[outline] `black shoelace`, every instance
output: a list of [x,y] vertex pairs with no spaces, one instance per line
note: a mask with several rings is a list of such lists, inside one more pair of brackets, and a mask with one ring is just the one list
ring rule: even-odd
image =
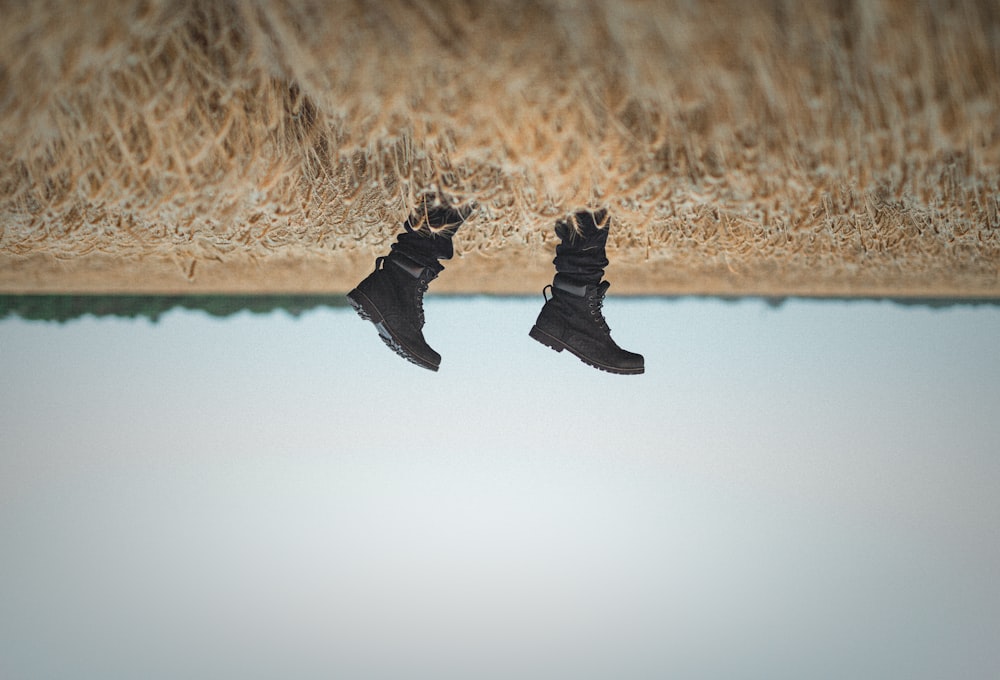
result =
[[603,306],[605,298],[606,287],[601,286],[595,289],[588,297],[588,305],[590,309],[590,313],[594,318],[594,322],[604,330],[610,332],[610,329],[603,315]]
[[423,306],[423,297],[428,289],[432,277],[427,276],[425,269],[418,279],[415,291],[415,306],[419,323],[422,327],[425,320]]

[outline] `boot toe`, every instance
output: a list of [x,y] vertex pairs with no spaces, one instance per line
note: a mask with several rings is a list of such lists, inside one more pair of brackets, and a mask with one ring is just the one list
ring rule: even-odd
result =
[[621,359],[618,363],[618,366],[629,373],[639,374],[644,372],[644,355],[623,350],[623,355]]
[[405,325],[393,323],[394,319],[386,318],[382,322],[375,324],[380,337],[387,346],[400,356],[417,365],[437,372],[441,362],[441,355],[428,345],[419,332],[412,329],[406,329]]

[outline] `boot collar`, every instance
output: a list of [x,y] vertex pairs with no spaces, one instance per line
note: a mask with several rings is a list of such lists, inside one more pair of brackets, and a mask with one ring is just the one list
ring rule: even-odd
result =
[[564,292],[569,293],[578,297],[583,297],[586,295],[588,286],[584,285],[575,285],[562,281],[554,281],[552,285],[554,288]]
[[419,278],[423,276],[427,268],[402,258],[389,257],[389,261],[397,265],[398,266],[414,278]]
[[580,297],[586,297],[596,292],[603,295],[610,286],[610,282],[604,281],[596,285],[576,285],[568,283],[564,281],[554,281],[552,285],[556,289]]

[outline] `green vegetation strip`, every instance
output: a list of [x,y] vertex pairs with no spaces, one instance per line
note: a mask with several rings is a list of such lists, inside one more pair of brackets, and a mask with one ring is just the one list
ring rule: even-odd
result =
[[199,310],[218,317],[226,317],[245,311],[262,314],[282,310],[294,316],[319,307],[343,307],[347,305],[346,298],[336,295],[193,295],[171,296],[129,295],[0,295],[0,320],[14,315],[24,319],[63,322],[89,315],[100,317],[109,316],[128,318],[146,318],[157,322],[162,315],[174,309]]

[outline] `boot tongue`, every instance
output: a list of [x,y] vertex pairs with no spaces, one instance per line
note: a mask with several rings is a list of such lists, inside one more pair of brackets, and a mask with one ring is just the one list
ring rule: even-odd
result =
[[588,287],[588,297],[597,298],[603,300],[611,284],[607,281],[603,281],[595,286]]

